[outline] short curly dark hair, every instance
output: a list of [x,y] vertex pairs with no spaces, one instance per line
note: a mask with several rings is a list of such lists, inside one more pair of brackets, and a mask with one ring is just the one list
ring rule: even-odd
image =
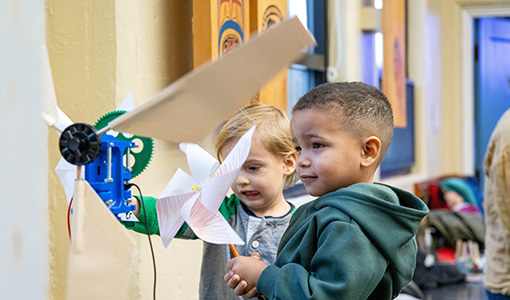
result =
[[306,109],[322,109],[338,114],[338,118],[341,129],[360,137],[371,135],[377,136],[381,141],[381,158],[383,157],[392,140],[394,127],[392,107],[386,96],[378,89],[370,85],[360,82],[336,82],[332,83],[327,83],[317,86],[302,96],[292,110],[293,113]]

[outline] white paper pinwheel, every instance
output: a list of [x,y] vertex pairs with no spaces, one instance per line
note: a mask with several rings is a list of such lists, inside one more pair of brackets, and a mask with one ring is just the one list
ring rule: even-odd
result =
[[242,136],[221,165],[217,169],[218,163],[212,156],[199,146],[195,144],[181,143],[180,148],[186,155],[193,178],[179,168],[156,203],[161,238],[166,248],[185,221],[200,239],[215,244],[234,244],[241,245],[245,242],[238,236],[218,210],[224,198],[249,154],[252,136],[255,129],[255,125]]

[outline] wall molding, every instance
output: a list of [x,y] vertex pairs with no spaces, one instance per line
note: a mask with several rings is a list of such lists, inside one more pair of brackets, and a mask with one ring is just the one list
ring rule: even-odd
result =
[[475,170],[474,157],[475,159],[474,122],[474,71],[473,42],[473,20],[480,17],[499,16],[510,16],[510,4],[506,5],[500,4],[488,4],[483,2],[471,3],[470,5],[460,4],[458,6],[461,18],[461,27],[462,37],[460,53],[462,58],[461,67],[461,92],[462,114],[462,146],[463,150],[462,163],[462,174],[474,174]]

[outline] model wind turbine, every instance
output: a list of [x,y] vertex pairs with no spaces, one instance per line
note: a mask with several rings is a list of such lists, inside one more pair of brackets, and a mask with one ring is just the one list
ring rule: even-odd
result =
[[[136,144],[136,152],[130,150],[129,161],[125,164],[130,166],[131,178],[138,176],[150,163],[153,151],[153,140],[145,137],[134,136],[112,131],[107,134],[116,139],[115,143],[122,141],[128,141]],[[54,95],[50,94],[45,103],[46,108],[42,114],[45,121],[49,126],[54,128],[60,137],[62,132],[73,123],[60,109],[57,105]],[[77,166],[70,163],[62,157],[57,164],[55,170],[63,186],[68,203],[71,204],[74,191],[74,184],[77,177]],[[133,96],[131,92],[116,110],[108,113],[99,118],[94,126],[96,129],[101,128],[113,119],[126,112],[134,109]],[[124,221],[137,221],[133,214],[129,214],[130,208],[119,212],[119,205],[124,202],[119,200],[116,206],[113,199],[117,200],[120,197],[115,197],[110,193],[106,193],[104,191],[100,194],[103,201],[110,207],[108,208],[120,219]],[[97,179],[90,176],[86,180],[95,187],[100,186],[102,182],[94,183]],[[88,167],[95,169],[102,167],[97,164],[101,161],[97,160]],[[83,169],[78,177],[83,178],[85,173]],[[130,194],[126,194],[126,201],[130,199]],[[45,69],[49,71],[49,64]],[[51,78],[51,74],[45,76]],[[116,169],[113,165],[111,169]],[[47,52],[42,55],[46,56]],[[52,115],[51,111],[55,111]],[[96,191],[100,190],[97,187]]]
[[[130,257],[135,246],[120,224],[104,205],[96,205],[110,196],[108,207],[120,207],[114,214],[132,210],[126,199],[128,195],[125,189],[130,178],[129,164],[123,162],[126,151],[135,146],[130,142],[123,143],[115,140],[107,134],[110,130],[174,142],[196,142],[204,137],[237,110],[267,82],[284,68],[301,57],[305,47],[315,44],[314,38],[302,25],[296,17],[280,23],[214,62],[207,63],[179,79],[136,108],[112,120],[101,129],[97,130],[91,125],[80,123],[73,124],[63,129],[59,142],[60,150],[64,159],[77,167],[77,180],[75,186],[74,199],[77,203],[73,219],[75,232],[69,258],[68,297],[79,298],[90,298],[91,291],[104,298],[108,295],[121,299],[119,290],[127,291],[119,286],[121,282],[128,282],[127,277],[119,278],[119,274],[127,275]],[[48,114],[56,117],[48,123],[55,129],[59,128],[58,111]],[[86,278],[86,293],[80,296],[74,289],[85,291],[82,285]],[[95,188],[89,184],[87,179],[93,177],[98,184]],[[85,180],[81,180],[81,166],[85,166]],[[111,265],[107,267],[99,263],[109,261]]]

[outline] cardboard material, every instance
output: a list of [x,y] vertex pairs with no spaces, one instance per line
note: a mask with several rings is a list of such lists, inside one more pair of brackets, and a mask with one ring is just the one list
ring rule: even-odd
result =
[[296,17],[273,26],[261,35],[253,38],[247,43],[233,50],[216,61],[205,64],[184,76],[159,92],[150,99],[132,111],[121,116],[111,122],[109,127],[117,131],[175,142],[197,142],[218,127],[225,120],[245,103],[266,83],[290,63],[299,59],[305,47],[316,43],[313,37]]
[[128,288],[129,279],[132,263],[132,258],[136,251],[135,243],[126,230],[108,209],[89,184],[83,179],[75,182],[75,188],[73,204],[72,235],[72,242],[70,247],[67,280],[66,300],[93,299],[125,299]]

